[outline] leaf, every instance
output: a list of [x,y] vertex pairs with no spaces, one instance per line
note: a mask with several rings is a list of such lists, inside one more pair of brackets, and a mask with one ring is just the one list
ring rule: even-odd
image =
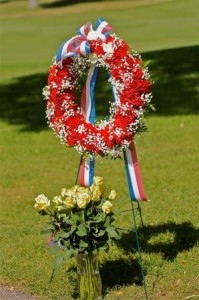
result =
[[89,244],[84,241],[82,239],[80,242],[80,247],[81,249],[84,248],[82,249],[87,248],[88,245]]
[[149,60],[147,61],[142,62],[142,67],[145,68],[152,62]]
[[69,237],[71,233],[69,232],[61,231],[58,236],[58,238],[65,238],[63,239],[68,238],[69,238]]
[[65,216],[62,218],[64,222],[68,225],[72,225],[73,223],[73,221],[66,216]]
[[63,255],[63,257],[65,261],[69,259],[69,257],[70,259],[73,253],[73,251],[68,249],[66,250],[65,251]]
[[73,251],[73,255],[76,256],[77,255],[79,250],[77,249],[76,249],[71,250]]
[[53,268],[52,273],[50,279],[50,283],[52,282],[55,275],[60,269],[62,264],[64,260],[63,255],[60,255],[56,257],[53,263]]
[[150,104],[150,107],[152,111],[157,111],[157,110],[154,105]]
[[104,218],[103,217],[99,215],[100,216],[95,216],[97,217],[93,218],[93,223],[99,223],[104,221]]
[[55,274],[55,270],[53,268],[50,278],[49,283],[51,284],[53,280]]
[[106,234],[106,230],[99,230],[99,231],[98,235],[97,233],[98,237],[101,237]]
[[54,246],[49,249],[50,253],[50,254],[54,255],[58,255],[57,254],[60,250],[61,249],[56,246]]
[[116,240],[119,236],[118,233],[115,229],[114,227],[108,227],[107,230],[109,237],[110,238],[116,238]]
[[72,234],[76,229],[76,225],[72,225],[70,230],[70,234]]
[[64,254],[60,255],[57,257],[55,259],[53,263],[53,269],[57,272],[60,268],[62,264],[64,259],[63,260],[63,255]]
[[59,213],[59,218],[63,218],[61,219],[65,218],[68,218],[65,213],[61,213],[60,215]]
[[73,216],[72,214],[71,221],[74,223],[72,224],[77,224],[77,222],[82,220],[81,215],[79,214],[74,214]]
[[42,228],[41,233],[43,235],[49,234],[48,235],[54,231],[54,226],[51,224],[47,224]]
[[47,229],[46,231],[46,229],[42,229],[40,233],[42,234],[40,235],[48,235],[52,233],[52,230],[51,229]]
[[86,235],[87,235],[87,231],[86,227],[82,224],[81,224],[77,226],[78,231],[75,233],[79,236],[82,237]]
[[104,251],[109,250],[109,245],[106,243],[101,244],[103,245],[98,246],[99,249]]
[[107,231],[105,230],[98,230],[98,232],[94,231],[96,232],[93,232],[93,236],[97,238],[97,237],[101,237],[105,235]]
[[107,215],[105,221],[104,226],[106,227],[110,226],[111,220],[111,219],[110,215]]

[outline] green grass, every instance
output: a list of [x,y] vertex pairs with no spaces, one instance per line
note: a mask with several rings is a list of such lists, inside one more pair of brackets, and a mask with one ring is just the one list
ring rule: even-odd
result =
[[[113,1],[98,1],[85,4],[80,2],[70,6],[66,6],[55,8],[48,8],[28,9],[27,2],[18,0],[1,4],[2,30],[1,63],[1,80],[5,80],[13,77],[47,71],[52,58],[60,44],[67,38],[75,35],[77,28],[89,21],[95,24],[97,17],[102,17],[112,24],[113,30],[117,35],[122,37],[139,52],[195,45],[199,44],[199,39],[197,34],[198,14],[198,0],[190,0],[188,4],[186,0],[167,1],[159,0],[146,0],[116,1],[113,5]],[[40,5],[53,2],[54,1],[40,0]]]
[[[77,299],[75,260],[70,260],[62,269],[53,283],[49,286],[52,258],[39,232],[43,222],[33,208],[34,198],[42,192],[51,197],[59,192],[62,187],[74,185],[80,157],[73,149],[65,148],[47,127],[45,119],[45,103],[41,98],[41,91],[46,82],[48,66],[58,46],[66,36],[73,36],[77,27],[90,20],[94,22],[99,15],[105,17],[113,26],[113,30],[138,50],[143,52],[143,59],[151,61],[149,66],[155,83],[153,88],[154,100],[157,112],[149,115],[146,121],[149,132],[136,139],[138,153],[145,189],[150,201],[141,205],[147,239],[144,239],[143,230],[137,215],[144,267],[149,296],[154,300],[168,300],[197,299],[199,294],[197,269],[199,225],[198,219],[199,181],[198,129],[199,125],[198,110],[198,41],[196,32],[198,2],[193,0],[187,1],[136,1],[115,1],[113,9],[113,1],[108,2],[78,3],[72,5],[48,8],[43,7],[51,1],[42,1],[39,8],[35,10],[28,10],[26,1],[9,1],[1,4],[2,25],[1,66],[0,125],[1,133],[1,169],[0,214],[1,221],[0,240],[0,283],[14,286],[43,300],[47,299],[68,300]],[[100,265],[106,300],[120,300],[143,299],[144,295],[135,246],[133,231],[124,231],[121,240],[111,248],[110,253],[100,253]],[[106,186],[117,190],[118,196],[114,206],[119,227],[132,229],[132,215],[130,211],[121,214],[121,210],[129,210],[131,206],[129,200],[123,160],[114,161],[98,158],[96,162],[96,174],[104,177]],[[108,96],[110,89],[102,75],[97,91],[98,101],[97,105],[98,115],[106,115],[107,106],[100,106],[100,101]]]

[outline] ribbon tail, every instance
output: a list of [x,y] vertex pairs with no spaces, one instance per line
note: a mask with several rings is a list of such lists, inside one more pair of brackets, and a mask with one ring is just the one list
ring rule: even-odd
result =
[[94,65],[92,65],[88,73],[87,79],[86,80],[81,97],[81,111],[85,119],[92,124],[94,124],[96,115],[95,110],[95,103],[94,94],[96,82],[98,75],[99,67],[97,67]]
[[138,161],[136,150],[134,142],[132,142],[129,149],[125,149],[123,152],[124,155],[125,167],[127,178],[128,185],[130,197],[132,201],[147,201],[147,198],[145,194],[142,181],[141,174],[139,166]]
[[[139,166],[138,161],[136,150],[134,142],[131,142],[130,147],[126,149],[123,150],[124,159],[125,163],[125,168],[126,172],[129,191],[130,197],[132,201],[147,201],[147,198],[145,194],[142,182],[141,174]],[[116,104],[118,99],[118,94],[114,86],[112,84],[112,91]],[[109,74],[109,78],[111,78],[110,72]]]
[[[95,108],[95,104],[94,93],[97,79],[98,75],[99,68],[94,65],[92,65],[88,73],[88,75],[83,90],[81,97],[81,111],[85,119],[92,124],[94,124],[96,115]],[[80,164],[79,181],[80,185],[83,186],[89,186],[93,184],[94,171],[95,165],[95,161],[94,157],[90,158],[91,157],[84,159],[83,157]]]
[[95,166],[95,162],[94,158],[85,158],[87,159],[82,158],[80,166],[79,177],[79,184],[82,186],[91,186],[93,184],[94,170]]

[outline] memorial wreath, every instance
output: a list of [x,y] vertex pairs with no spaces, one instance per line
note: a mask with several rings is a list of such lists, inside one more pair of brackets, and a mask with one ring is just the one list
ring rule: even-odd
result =
[[[95,32],[92,28],[90,22],[79,29],[80,34],[72,38],[63,45],[57,55],[57,59],[50,68],[50,73],[48,79],[48,84],[44,89],[43,93],[47,101],[47,110],[46,112],[49,125],[60,139],[62,143],[75,148],[81,154],[87,153],[94,155],[109,156],[115,158],[119,156],[122,150],[129,147],[135,134],[144,130],[143,116],[150,104],[152,97],[150,91],[151,84],[150,75],[147,67],[143,67],[143,64],[140,55],[132,51],[125,41],[115,35],[110,33],[110,26],[103,19]],[[81,108],[77,105],[76,96],[80,78],[87,72],[90,66],[101,67],[106,69],[109,74],[108,82],[111,84],[115,100],[111,102],[109,110],[110,115],[94,124],[87,120],[83,114]],[[101,26],[104,21],[105,26]]]

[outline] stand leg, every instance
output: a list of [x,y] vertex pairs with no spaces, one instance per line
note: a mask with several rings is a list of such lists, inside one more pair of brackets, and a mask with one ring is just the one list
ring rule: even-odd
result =
[[80,171],[80,167],[83,159],[83,155],[82,154],[80,160],[79,164],[76,178],[75,183],[75,185],[77,185]]
[[[139,258],[140,272],[141,270],[142,281],[144,289],[145,296],[145,300],[149,300],[147,290],[145,279],[143,267],[143,264],[142,259],[140,246],[139,241],[137,226],[136,220],[136,216],[135,209],[133,201],[131,201],[132,205],[133,220],[134,230],[135,237],[137,250],[138,252]],[[143,227],[143,221],[140,208],[138,203],[140,217],[141,219],[142,225]]]

